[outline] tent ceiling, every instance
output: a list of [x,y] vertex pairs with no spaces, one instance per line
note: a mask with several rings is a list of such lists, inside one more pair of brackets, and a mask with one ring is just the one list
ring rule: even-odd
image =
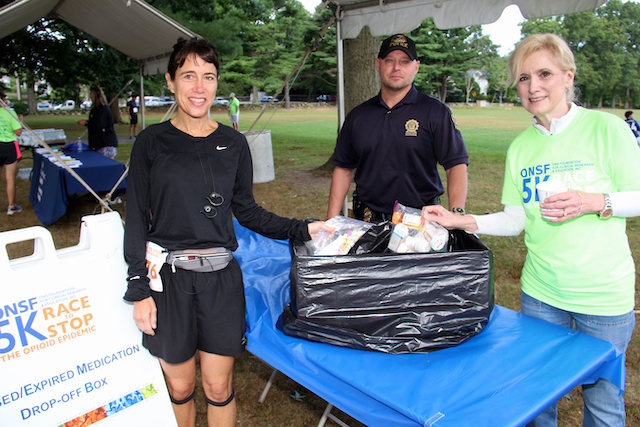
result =
[[197,35],[157,10],[142,0],[17,0],[0,9],[0,39],[44,17],[56,17],[72,25],[132,58],[144,62],[144,73],[149,74],[165,71],[168,58],[178,37],[189,38]]
[[592,10],[604,4],[606,0],[385,0],[329,0],[339,6],[342,11],[341,30],[341,39],[356,38],[363,27],[368,26],[373,36],[377,36],[408,32],[418,27],[426,17],[433,17],[435,23],[438,28],[445,29],[493,23],[498,20],[505,8],[512,4],[518,5],[524,17],[528,19]]

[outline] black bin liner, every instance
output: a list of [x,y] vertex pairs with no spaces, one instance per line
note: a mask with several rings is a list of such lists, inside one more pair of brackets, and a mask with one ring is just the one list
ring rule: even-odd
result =
[[451,231],[448,253],[399,254],[391,253],[330,256],[311,256],[303,244],[292,243],[291,302],[285,308],[280,321],[285,335],[352,348],[390,353],[424,353],[460,344],[478,333],[486,326],[494,304],[493,257],[489,248],[476,236],[460,231]]

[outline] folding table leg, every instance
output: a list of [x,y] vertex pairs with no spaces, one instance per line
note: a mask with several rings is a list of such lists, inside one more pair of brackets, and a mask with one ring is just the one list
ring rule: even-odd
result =
[[263,403],[266,398],[266,396],[272,385],[278,372],[275,368],[269,380],[268,381],[259,399],[259,403]]
[[348,425],[335,416],[336,415],[331,414],[331,410],[333,409],[333,405],[329,403],[328,403],[317,427],[324,427],[325,424],[327,420],[328,417],[342,427],[349,427]]
[[[332,404],[328,403],[322,416],[318,424],[318,427],[323,427],[328,419],[332,420],[342,427],[350,427],[330,412],[334,406]],[[278,373],[278,369],[274,369],[259,399],[259,403],[263,403]]]

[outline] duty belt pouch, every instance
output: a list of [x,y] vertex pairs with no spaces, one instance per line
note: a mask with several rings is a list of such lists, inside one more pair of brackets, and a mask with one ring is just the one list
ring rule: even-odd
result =
[[359,219],[364,217],[364,205],[360,199],[356,190],[355,189],[352,195],[352,209],[354,217],[355,218]]
[[201,249],[193,249],[170,251],[166,261],[170,265],[174,273],[176,268],[198,272],[210,272],[225,269],[233,257],[232,252],[226,248],[218,247],[217,248]]

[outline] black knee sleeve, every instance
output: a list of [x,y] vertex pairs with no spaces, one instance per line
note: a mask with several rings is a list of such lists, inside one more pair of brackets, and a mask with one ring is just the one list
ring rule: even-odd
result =
[[233,400],[235,395],[235,391],[232,387],[232,392],[229,398],[223,402],[215,402],[211,400],[205,395],[205,398],[208,404],[218,407],[223,407],[229,404]]
[[173,404],[180,405],[187,403],[193,399],[195,395],[195,388],[194,390],[188,397],[183,400],[178,400],[174,399],[170,394],[170,399]]

